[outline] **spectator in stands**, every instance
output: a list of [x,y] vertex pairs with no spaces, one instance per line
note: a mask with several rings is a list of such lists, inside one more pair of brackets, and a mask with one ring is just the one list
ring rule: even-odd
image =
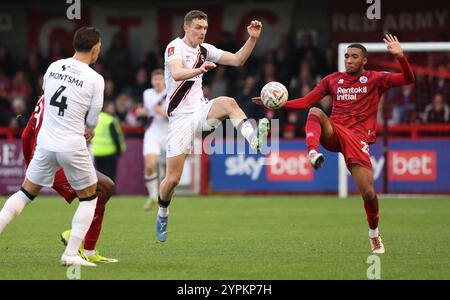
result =
[[146,58],[145,66],[149,73],[158,68],[164,68],[164,54],[161,48],[161,44],[159,42],[155,41],[153,44],[153,46],[152,50],[147,53]]
[[249,74],[245,78],[243,82],[242,86],[239,90],[239,93],[235,96],[235,100],[250,120],[251,119],[255,119],[257,120],[263,118],[265,114],[264,108],[252,102],[250,99],[256,95],[259,95],[260,91],[257,86],[257,81],[255,76]]
[[15,74],[13,78],[9,95],[10,102],[11,101],[16,98],[21,98],[26,101],[27,101],[30,96],[32,92],[32,89],[29,81],[24,71],[22,70],[18,70]]
[[226,69],[224,66],[220,65],[214,70],[210,85],[212,97],[213,98],[223,95],[227,95],[228,93],[228,84],[226,76]]
[[221,35],[221,39],[219,43],[216,46],[217,48],[230,52],[234,53],[238,51],[239,49],[237,44],[231,33],[227,31],[223,31]]
[[98,124],[96,128],[96,133],[91,142],[91,150],[94,157],[96,169],[110,178],[115,182],[116,178],[118,161],[121,155],[126,150],[125,139],[118,121],[115,115],[115,106],[113,102],[104,102],[103,111],[99,114]]
[[296,98],[297,97],[303,97],[314,87],[316,83],[312,75],[309,63],[305,62],[302,62],[300,68],[298,76],[291,79],[289,86],[290,93],[289,94],[290,98],[292,97]]
[[4,69],[3,70],[8,77],[12,77],[14,73],[16,68],[15,63],[12,57],[12,56],[8,50],[4,45],[0,44],[0,69]]
[[122,127],[126,127],[128,126],[127,121],[127,115],[129,110],[131,109],[133,102],[130,96],[126,93],[123,93],[119,94],[116,100],[116,108],[115,112],[120,122]]
[[434,77],[432,89],[434,91],[440,91],[443,95],[446,100],[450,97],[450,71],[446,65],[442,64],[437,67],[437,76]]
[[10,118],[8,126],[11,130],[15,131],[22,130],[26,127],[29,117],[29,115],[27,115],[26,109],[26,105],[25,101],[21,98],[17,98],[12,101],[12,109],[10,112]]
[[69,56],[68,52],[63,49],[62,44],[57,41],[52,41],[50,48],[48,60],[49,62],[53,62],[58,60],[67,58]]
[[142,104],[143,102],[143,92],[147,89],[151,88],[151,84],[145,67],[140,67],[136,73],[135,83],[131,87],[129,90],[129,93],[135,103]]
[[131,55],[128,47],[124,38],[123,32],[118,31],[113,37],[112,42],[110,47],[107,51],[105,55],[103,60],[106,68],[110,71],[110,76],[116,85],[117,91],[121,92],[126,85],[131,83],[130,79],[131,61]]
[[444,94],[439,92],[434,95],[432,103],[427,106],[424,113],[423,118],[424,123],[448,123],[450,119],[450,109],[449,104],[445,103]]
[[335,50],[334,48],[329,47],[325,49],[323,65],[321,67],[320,74],[322,78],[328,75],[337,71],[337,61],[336,57]]
[[0,66],[0,109],[1,109],[6,105],[6,101],[7,103],[9,97],[8,97],[11,87],[11,81],[2,68]]
[[275,64],[271,62],[269,62],[264,64],[263,75],[263,76],[259,84],[260,88],[261,88],[266,84],[269,82],[274,81],[278,81],[277,72]]
[[386,120],[388,126],[394,125],[398,125],[400,122],[400,115],[399,110],[396,104],[392,101],[386,101],[386,94],[383,94],[380,99],[378,107],[377,120],[378,124],[383,125]]
[[106,79],[105,81],[104,98],[104,102],[109,101],[115,102],[116,97],[115,88],[114,82],[110,79]]
[[288,54],[288,49],[281,47],[280,47],[275,50],[275,60],[274,62],[276,70],[277,70],[279,82],[280,82],[287,87],[289,84],[289,82],[293,73],[292,63],[289,59]]

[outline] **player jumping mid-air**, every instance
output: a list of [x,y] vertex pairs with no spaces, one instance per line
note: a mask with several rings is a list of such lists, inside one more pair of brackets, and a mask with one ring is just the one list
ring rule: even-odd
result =
[[251,21],[247,28],[249,37],[243,46],[235,54],[221,50],[212,45],[204,42],[208,27],[208,18],[206,14],[195,9],[186,14],[184,20],[184,37],[175,39],[168,44],[165,51],[165,79],[167,88],[169,127],[168,131],[166,161],[166,175],[160,185],[160,191],[158,200],[159,206],[156,225],[156,234],[159,241],[163,242],[167,239],[168,208],[174,192],[181,178],[186,157],[191,150],[195,134],[204,130],[212,130],[223,120],[228,117],[234,126],[246,138],[253,150],[260,151],[269,130],[269,121],[265,118],[260,120],[256,129],[233,98],[222,96],[209,100],[204,97],[202,89],[202,78],[203,74],[216,67],[216,63],[231,66],[242,66],[247,60],[254,48],[262,30],[262,23],[255,20]]
[[[368,59],[366,48],[360,44],[352,44],[347,47],[345,55],[345,72],[335,72],[322,79],[312,91],[302,98],[294,99],[286,103],[285,108],[290,109],[307,109],[329,94],[332,98],[332,112],[330,118],[319,108],[310,108],[305,129],[309,159],[314,169],[319,169],[324,162],[324,155],[318,152],[319,141],[327,149],[333,152],[341,152],[345,159],[346,164],[356,183],[363,199],[369,227],[369,239],[373,253],[384,253],[385,249],[378,229],[379,217],[379,210],[378,199],[373,186],[373,174],[369,151],[369,145],[375,143],[376,137],[377,113],[379,100],[382,94],[388,89],[395,86],[410,84],[414,82],[414,74],[404,54],[397,37],[387,34],[383,41],[387,44],[388,51],[395,56],[400,64],[402,73],[393,73],[370,71],[364,69]],[[254,101],[260,103],[258,96]]]

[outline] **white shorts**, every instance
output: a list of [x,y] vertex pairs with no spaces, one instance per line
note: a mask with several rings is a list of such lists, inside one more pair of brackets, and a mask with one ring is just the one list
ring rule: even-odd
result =
[[151,154],[156,155],[160,155],[164,152],[166,151],[167,139],[167,131],[159,130],[155,130],[152,128],[148,128],[150,129],[147,129],[144,136],[143,145],[143,155],[145,156]]
[[75,190],[82,190],[98,182],[95,169],[87,149],[84,149],[71,152],[55,152],[43,149],[37,146],[32,159],[26,172],[27,179],[34,183],[42,186],[51,187],[53,184],[56,171],[58,170],[60,166],[62,167],[70,185]]
[[173,157],[178,155],[191,153],[195,136],[199,134],[203,131],[213,130],[215,127],[208,125],[207,118],[209,112],[215,100],[216,99],[212,99],[207,102],[202,102],[202,107],[198,112],[186,114],[181,114],[169,117],[169,126],[167,144],[166,157]]

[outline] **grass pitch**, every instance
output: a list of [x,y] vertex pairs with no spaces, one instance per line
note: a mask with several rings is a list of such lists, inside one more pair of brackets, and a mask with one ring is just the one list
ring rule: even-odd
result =
[[[94,268],[81,268],[81,279],[258,279],[367,279],[368,258],[371,254],[363,205],[359,197],[352,197],[344,201],[332,196],[239,196],[175,197],[171,207],[168,239],[166,243],[158,243],[154,234],[155,212],[143,212],[144,197],[121,197],[113,197],[107,207],[102,233],[97,247],[102,255],[120,259],[118,264],[102,264]],[[380,199],[380,228],[388,253],[379,256],[381,260],[381,279],[450,279],[450,198],[434,198],[430,196],[425,198],[399,199],[386,198]],[[61,197],[39,197],[15,220],[10,224],[0,236],[0,279],[66,279],[66,269],[58,264],[64,248],[59,239],[59,233],[71,227],[71,221],[76,205],[67,205]],[[2,207],[6,197],[1,197],[0,202]]]

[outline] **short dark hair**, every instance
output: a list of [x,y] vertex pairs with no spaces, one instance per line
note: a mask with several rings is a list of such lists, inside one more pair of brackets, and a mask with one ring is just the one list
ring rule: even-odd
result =
[[100,42],[100,33],[96,28],[92,27],[81,27],[75,32],[73,40],[73,45],[74,49],[78,52],[89,52],[92,48],[94,46],[99,42]]
[[185,15],[184,19],[184,23],[190,25],[193,20],[196,19],[204,20],[208,20],[207,14],[201,11],[197,10],[191,10]]
[[366,48],[361,44],[357,43],[352,43],[354,44],[350,44],[347,48],[355,48],[359,49],[363,52],[364,56],[367,56],[367,52],[368,53]]
[[164,76],[164,73],[163,69],[159,68],[154,70],[151,72],[151,77],[158,75],[160,75]]

